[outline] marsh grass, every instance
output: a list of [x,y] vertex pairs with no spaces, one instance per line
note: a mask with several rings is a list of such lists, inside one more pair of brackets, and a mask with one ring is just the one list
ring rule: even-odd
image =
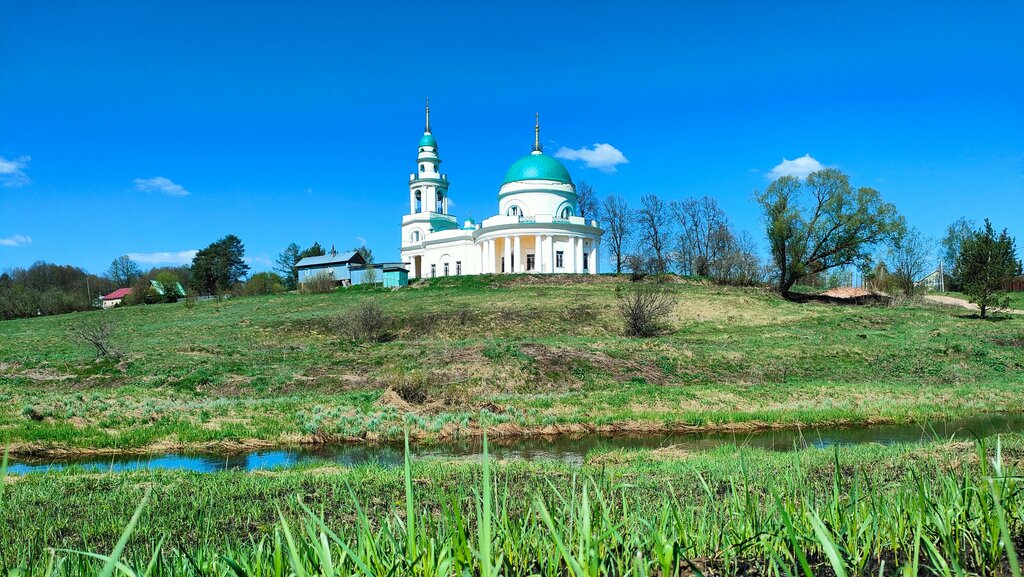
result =
[[[32,484],[98,487],[123,484],[134,500],[115,507],[99,506],[110,496],[88,493],[93,516],[75,516],[79,536],[89,540],[72,546],[77,531],[56,531],[49,516],[38,517],[29,536],[7,525],[0,529],[0,560],[27,575],[173,575],[261,576],[364,575],[543,575],[547,576],[756,574],[791,577],[873,575],[1020,575],[1017,553],[1024,527],[1024,497],[1017,465],[1024,454],[1024,439],[1013,437],[1007,445],[1000,440],[924,448],[880,447],[843,451],[808,450],[782,456],[732,449],[667,462],[655,461],[642,451],[624,465],[574,469],[549,464],[525,466],[495,465],[486,451],[480,463],[414,463],[408,451],[393,493],[392,474],[370,468],[347,473],[313,468],[284,476],[207,476],[218,490],[173,489],[173,485],[193,482],[188,475],[57,475],[20,479],[0,495],[0,505],[21,510],[33,497],[68,499],[50,489],[38,494]],[[235,495],[247,486],[261,490],[259,499]],[[171,498],[174,493],[192,496],[193,506]],[[38,503],[39,507],[67,507],[70,502]],[[255,507],[270,513],[261,520],[251,514]],[[179,513],[182,524],[164,524]]]

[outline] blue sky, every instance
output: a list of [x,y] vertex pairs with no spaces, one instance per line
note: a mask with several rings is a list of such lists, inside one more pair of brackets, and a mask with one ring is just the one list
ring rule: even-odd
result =
[[764,243],[759,213],[750,196],[785,159],[810,158],[846,171],[855,185],[876,187],[928,236],[938,237],[955,217],[985,218],[1024,238],[1024,2],[605,3],[147,2],[37,2],[6,0],[0,17],[0,269],[43,261],[76,264],[99,274],[120,254],[137,254],[145,266],[174,260],[231,232],[243,239],[255,270],[264,270],[288,242],[349,248],[365,240],[380,260],[398,257],[400,216],[408,210],[407,176],[413,171],[424,97],[428,96],[455,214],[485,217],[496,211],[496,194],[507,166],[531,149],[534,112],[540,112],[546,152],[609,145],[629,162],[589,168],[584,160],[564,160],[575,178],[635,202],[646,192],[672,199],[708,194],[717,198],[735,225]]

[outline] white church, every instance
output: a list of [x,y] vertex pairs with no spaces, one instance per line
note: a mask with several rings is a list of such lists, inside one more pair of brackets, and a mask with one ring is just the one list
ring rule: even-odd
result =
[[498,273],[599,273],[599,242],[603,233],[596,220],[586,220],[578,215],[576,190],[568,171],[558,160],[543,154],[539,134],[539,115],[535,127],[535,139],[532,153],[519,159],[511,165],[498,192],[498,213],[478,223],[469,218],[460,226],[457,218],[449,213],[448,191],[449,179],[439,171],[440,160],[437,142],[431,133],[429,102],[426,108],[426,127],[418,147],[418,172],[409,176],[410,211],[402,220],[401,260],[407,265],[411,278]]

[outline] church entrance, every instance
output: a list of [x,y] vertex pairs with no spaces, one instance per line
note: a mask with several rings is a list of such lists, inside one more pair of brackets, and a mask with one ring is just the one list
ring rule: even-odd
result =
[[529,252],[526,257],[526,271],[535,271],[535,254]]
[[413,262],[412,267],[415,274],[415,278],[422,278],[422,256],[413,256]]

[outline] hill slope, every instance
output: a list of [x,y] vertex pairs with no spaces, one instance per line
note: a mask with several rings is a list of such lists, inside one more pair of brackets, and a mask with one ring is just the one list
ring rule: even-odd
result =
[[[242,446],[357,438],[396,438],[406,423],[425,438],[475,433],[482,411],[500,433],[755,427],[832,422],[897,421],[929,416],[1024,409],[1024,324],[1018,319],[984,323],[959,311],[927,307],[843,307],[790,303],[762,290],[673,282],[668,287],[679,298],[666,333],[648,340],[622,337],[615,292],[626,282],[608,277],[486,276],[442,279],[397,291],[348,289],[325,295],[291,294],[184,305],[154,305],[0,323],[0,425],[18,453],[92,450],[153,450],[210,445]],[[352,343],[338,332],[339,320],[368,298],[380,304],[394,322],[388,343]],[[123,361],[93,361],[89,348],[67,335],[68,325],[102,313],[114,323]]]

